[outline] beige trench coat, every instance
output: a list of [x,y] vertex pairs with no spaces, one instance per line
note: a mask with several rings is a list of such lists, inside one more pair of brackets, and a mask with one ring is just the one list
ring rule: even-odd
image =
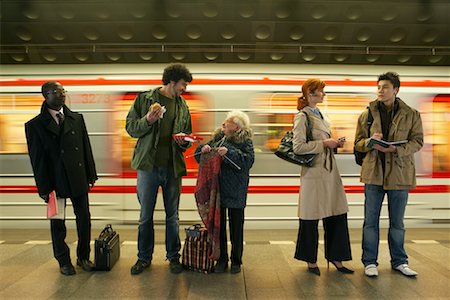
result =
[[293,145],[295,154],[303,154],[318,153],[313,166],[309,168],[305,167],[301,167],[301,184],[299,202],[299,218],[305,220],[315,220],[322,219],[327,217],[340,215],[348,212],[348,205],[342,182],[336,163],[333,150],[323,146],[323,140],[331,137],[331,131],[330,124],[327,120],[315,115],[310,109],[306,108],[304,110],[308,115],[310,119],[312,129],[313,141],[306,142],[306,117],[301,111],[295,116],[293,133],[294,133]]

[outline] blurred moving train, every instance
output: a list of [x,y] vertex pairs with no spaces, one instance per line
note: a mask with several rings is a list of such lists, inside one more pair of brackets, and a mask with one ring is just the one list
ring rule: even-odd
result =
[[[363,219],[363,186],[359,181],[359,167],[354,161],[352,151],[357,117],[376,96],[376,80],[378,75],[392,69],[400,74],[401,82],[399,97],[421,112],[425,136],[425,146],[416,156],[418,179],[417,189],[411,191],[406,219],[407,224],[419,227],[446,226],[450,223],[450,84],[448,67],[402,67],[327,65],[269,65],[193,64],[188,66],[195,77],[184,95],[191,110],[194,133],[207,140],[214,129],[221,124],[227,112],[232,109],[241,109],[249,114],[254,132],[256,159],[252,170],[246,214],[246,228],[297,228],[297,207],[300,168],[281,160],[273,154],[284,132],[291,129],[301,85],[307,78],[318,77],[326,81],[327,97],[320,109],[331,119],[334,137],[346,136],[346,146],[338,151],[337,160],[348,197],[350,226],[360,227]],[[90,195],[91,213],[94,226],[102,227],[107,221],[120,225],[137,224],[139,217],[139,206],[135,194],[136,174],[129,165],[136,140],[129,137],[124,128],[126,115],[135,97],[138,93],[161,85],[162,71],[166,65],[153,64],[141,65],[70,65],[36,66],[2,65],[0,81],[0,226],[9,228],[46,227],[44,203],[37,196],[26,146],[24,123],[38,113],[43,100],[40,90],[41,83],[51,80],[60,81],[67,91],[66,104],[73,110],[83,113],[86,121],[100,178]],[[180,207],[180,224],[199,223],[193,193],[195,188],[197,165],[194,159],[187,158],[189,176],[184,178]],[[164,209],[159,199],[154,217],[157,224],[164,224]],[[386,225],[387,211],[383,209],[382,224]],[[72,210],[67,209],[68,219],[73,218]],[[185,155],[192,153],[197,145],[193,146]]]

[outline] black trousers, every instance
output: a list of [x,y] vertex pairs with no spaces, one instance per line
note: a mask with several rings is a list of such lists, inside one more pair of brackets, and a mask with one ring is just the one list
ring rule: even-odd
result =
[[[348,228],[347,214],[341,214],[343,215],[333,216],[322,219],[324,230],[325,258],[330,261],[347,261],[352,259]],[[312,263],[317,262],[318,240],[318,220],[304,220],[300,219],[300,223],[296,248],[295,257],[296,259]]]
[[242,265],[243,243],[243,236],[244,214],[244,208],[225,208],[221,207],[220,238],[220,256],[218,261],[223,262],[228,262],[227,240],[226,227],[227,210],[228,210],[229,226],[231,245],[231,263],[237,265]]
[[[88,194],[77,197],[70,197],[73,206],[76,222],[78,239],[77,252],[77,257],[80,259],[89,259],[90,253],[91,225],[88,198]],[[50,222],[54,256],[58,261],[61,266],[71,262],[70,255],[70,251],[65,241],[67,231],[65,224],[65,220],[51,219]]]

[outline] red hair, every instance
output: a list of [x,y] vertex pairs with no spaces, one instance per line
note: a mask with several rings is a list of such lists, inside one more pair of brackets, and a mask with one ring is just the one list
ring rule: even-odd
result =
[[297,109],[300,110],[309,105],[309,103],[307,95],[325,87],[326,83],[323,81],[317,78],[312,78],[305,81],[302,86],[302,96],[298,98],[297,105]]

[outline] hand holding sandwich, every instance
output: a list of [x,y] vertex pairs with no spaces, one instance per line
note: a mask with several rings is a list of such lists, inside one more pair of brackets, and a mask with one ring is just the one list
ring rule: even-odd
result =
[[149,110],[146,115],[146,118],[149,125],[153,124],[155,122],[159,119],[162,118],[163,113],[165,112],[165,108],[161,106],[157,101],[150,106]]

